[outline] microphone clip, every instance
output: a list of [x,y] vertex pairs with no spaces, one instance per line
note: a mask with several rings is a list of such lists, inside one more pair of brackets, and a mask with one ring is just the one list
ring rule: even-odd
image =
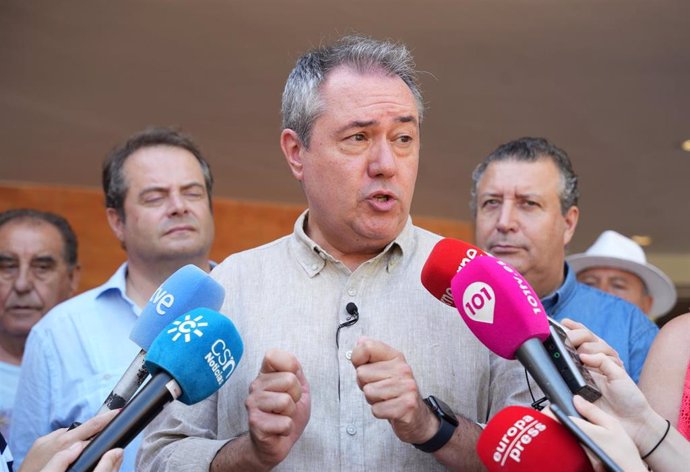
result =
[[338,325],[336,333],[336,347],[339,348],[339,333],[342,327],[348,327],[353,325],[357,322],[359,318],[359,314],[358,309],[355,303],[349,302],[346,306],[346,310],[348,314],[347,320]]

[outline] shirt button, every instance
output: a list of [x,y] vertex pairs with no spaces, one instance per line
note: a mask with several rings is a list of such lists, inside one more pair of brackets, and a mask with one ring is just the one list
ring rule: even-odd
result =
[[349,288],[348,290],[348,294],[351,296],[355,296],[357,292],[356,293],[356,289],[353,288]]
[[345,354],[346,359],[351,360],[352,355],[352,351],[350,350],[348,350]]
[[348,425],[346,429],[346,431],[349,435],[354,436],[357,432],[357,431],[354,425]]
[[316,271],[319,267],[317,264],[313,264],[311,267],[312,270]]

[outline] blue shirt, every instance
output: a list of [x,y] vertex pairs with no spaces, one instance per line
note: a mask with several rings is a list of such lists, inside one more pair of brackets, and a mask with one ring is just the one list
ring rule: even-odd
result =
[[12,411],[14,404],[20,373],[20,366],[2,362],[0,362],[0,433],[5,437],[9,437],[9,432],[10,428]]
[[[15,468],[19,467],[30,447],[36,439],[56,429],[70,426],[75,421],[83,422],[94,416],[114,386],[141,348],[128,338],[141,310],[125,295],[126,264],[123,264],[106,283],[56,306],[32,328],[26,344],[11,426],[10,446],[15,458]],[[122,471],[134,471],[135,456],[140,442],[139,435],[125,450]]]
[[570,318],[583,324],[617,351],[629,375],[638,383],[642,367],[652,342],[658,331],[658,327],[648,319],[638,307],[618,297],[578,282],[570,266],[565,263],[565,281],[559,289],[541,300],[547,314],[558,321],[564,318]]

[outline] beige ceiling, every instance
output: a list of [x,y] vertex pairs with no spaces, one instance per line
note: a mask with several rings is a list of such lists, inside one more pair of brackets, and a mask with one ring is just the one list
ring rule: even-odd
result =
[[651,234],[654,253],[690,253],[690,219],[687,209],[690,154],[680,151],[681,140],[690,139],[690,3],[686,0],[504,0],[381,0],[329,2],[324,0],[186,1],[75,1],[53,2],[0,0],[0,180],[99,186],[99,165],[106,152],[129,134],[150,125],[176,125],[193,135],[209,156],[217,181],[217,194],[232,198],[296,203],[304,201],[298,186],[291,178],[278,148],[281,87],[297,56],[307,48],[352,31],[406,42],[415,54],[428,107],[414,213],[469,220],[468,199],[469,175],[479,159],[502,142],[525,135],[544,135],[568,151],[581,178],[581,219],[572,250],[583,250],[603,229],[612,228],[627,234]]

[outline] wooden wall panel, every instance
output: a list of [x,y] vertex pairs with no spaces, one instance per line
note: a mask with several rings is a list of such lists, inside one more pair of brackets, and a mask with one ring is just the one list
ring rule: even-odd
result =
[[[126,255],[111,232],[106,220],[102,190],[90,188],[49,186],[6,182],[0,184],[0,211],[15,208],[34,208],[60,214],[68,219],[79,239],[79,257],[82,267],[81,291],[97,286],[104,282],[125,259]],[[291,232],[296,218],[303,210],[304,206],[240,201],[223,198],[214,198],[214,214],[216,234],[210,257],[218,263],[232,253],[260,245]],[[471,223],[447,219],[413,216],[415,224],[445,236],[472,241]]]

